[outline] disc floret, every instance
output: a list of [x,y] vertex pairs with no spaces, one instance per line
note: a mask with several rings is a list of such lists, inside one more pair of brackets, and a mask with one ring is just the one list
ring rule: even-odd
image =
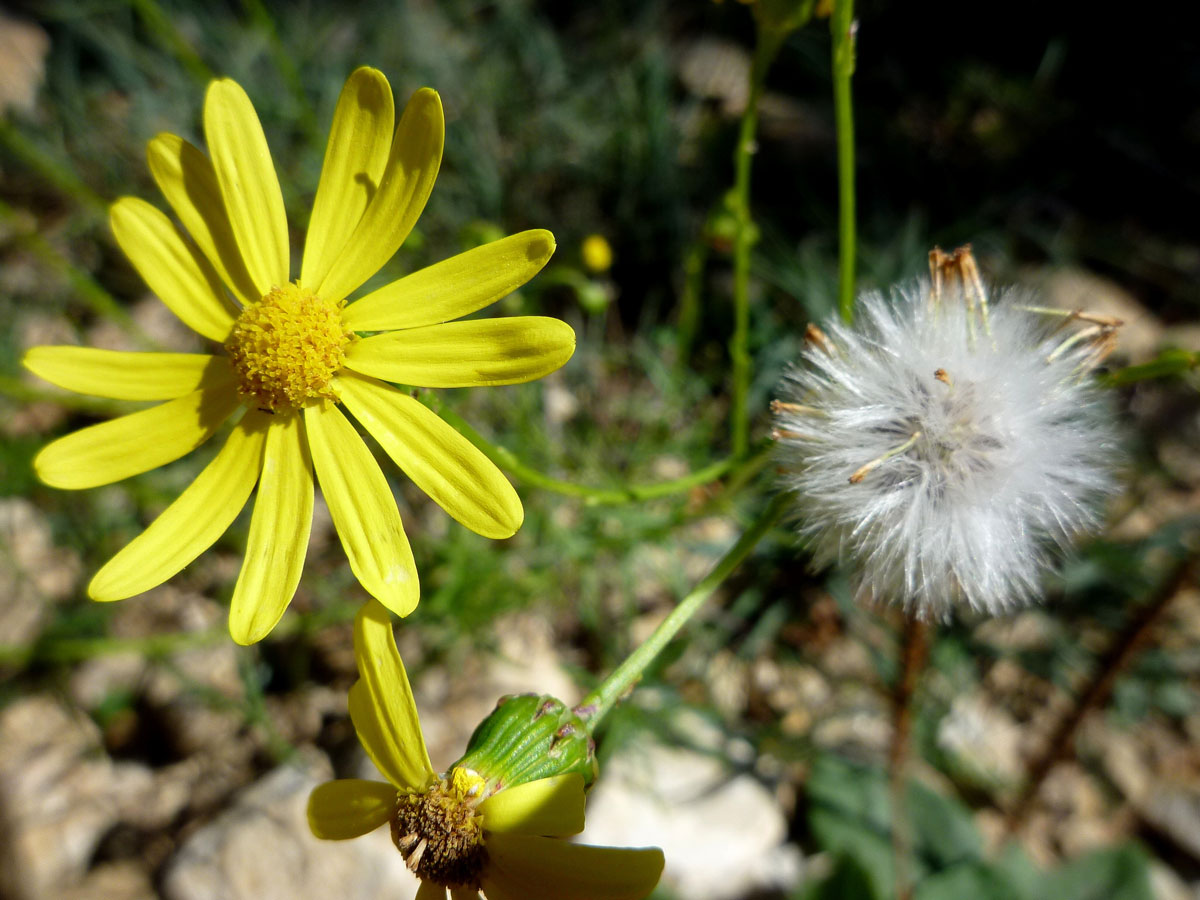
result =
[[334,399],[329,386],[333,375],[343,366],[345,345],[353,339],[353,334],[343,326],[340,303],[328,301],[294,283],[272,288],[259,302],[246,307],[236,321],[225,346],[239,380],[239,393],[258,408],[275,412],[294,411],[317,399]]
[[483,779],[468,769],[455,768],[445,777],[437,779],[427,790],[419,792],[400,791],[390,824],[393,841],[404,857],[407,866],[417,877],[448,888],[469,887],[477,890],[480,886],[480,877],[489,859],[484,842],[484,817],[477,809],[485,794]]

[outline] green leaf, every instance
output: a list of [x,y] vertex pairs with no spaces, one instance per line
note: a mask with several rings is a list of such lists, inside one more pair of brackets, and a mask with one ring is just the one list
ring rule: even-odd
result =
[[[878,896],[890,896],[895,878],[890,789],[886,775],[881,768],[856,765],[828,754],[816,758],[808,782],[808,824],[822,849],[851,858],[862,867]],[[983,843],[970,810],[956,798],[938,793],[917,781],[908,782],[905,814],[913,846],[910,877],[920,884],[923,874],[955,868],[955,879],[969,878],[983,862]],[[999,900],[1023,896],[1005,878],[1006,892],[994,895]],[[991,893],[972,900],[991,900]]]
[[1122,386],[1145,380],[1180,375],[1200,365],[1200,353],[1177,349],[1168,349],[1161,352],[1157,358],[1146,363],[1127,367],[1112,372],[1104,380],[1112,386]]
[[835,855],[852,858],[861,868],[872,887],[873,896],[890,898],[895,879],[891,839],[890,806],[886,779],[880,770],[851,764],[830,755],[817,756],[808,781],[808,824],[821,847]]
[[809,885],[796,900],[883,900],[887,896],[877,893],[867,872],[857,860],[850,856],[838,856],[833,871],[824,881]]
[[886,777],[880,769],[852,764],[829,754],[822,754],[816,758],[807,785],[810,809],[824,809],[836,812],[843,817],[859,821],[886,836],[890,833],[890,798]]
[[1016,887],[1022,897],[1041,898],[1043,894],[1041,887],[1045,876],[1017,841],[1011,840],[1004,845],[994,863],[1008,883]]
[[1133,844],[1093,851],[1059,867],[1046,880],[1042,896],[1065,900],[1153,900],[1154,895],[1150,885],[1148,860],[1143,852]]
[[890,838],[886,833],[881,834],[864,821],[833,810],[821,808],[809,810],[809,826],[822,848],[834,854],[853,859],[860,868],[872,887],[871,897],[890,897],[895,878],[893,851]]
[[908,783],[907,800],[907,815],[915,834],[915,848],[933,864],[933,868],[940,869],[962,861],[981,860],[983,852],[983,842],[969,809],[957,799],[940,794],[917,782]]
[[1005,900],[1032,900],[1033,896],[1022,890],[1007,877],[1002,869],[996,866],[973,861],[962,863],[929,876],[916,886],[913,896],[913,900]]

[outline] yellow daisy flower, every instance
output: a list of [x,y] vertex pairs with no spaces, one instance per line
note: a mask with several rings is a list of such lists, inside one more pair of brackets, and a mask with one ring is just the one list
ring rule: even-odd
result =
[[486,537],[508,538],[520,527],[524,512],[513,486],[474,446],[413,397],[385,382],[424,387],[463,387],[528,382],[561,367],[574,352],[574,332],[564,322],[540,316],[452,322],[500,299],[535,275],[554,252],[554,238],[547,230],[529,230],[489,243],[399,279],[347,304],[346,300],[397,251],[425,206],[441,161],[445,124],[438,94],[427,88],[415,92],[396,125],[391,87],[380,71],[361,67],[350,76],[337,104],[297,281],[290,281],[288,229],[281,192],[260,122],[245,91],[229,78],[209,84],[202,120],[210,156],[173,134],[160,134],[147,145],[150,170],[183,228],[143,199],[122,196],[111,208],[111,226],[117,242],[154,293],[187,325],[224,348],[214,355],[120,352],[65,346],[31,348],[23,362],[35,374],[66,389],[104,397],[165,403],[81,430],[47,445],[34,460],[38,477],[51,486],[76,490],[111,483],[179,459],[232,420],[232,431],[217,456],[163,513],[94,576],[87,593],[101,602],[127,598],[168,580],[217,540],[258,487],[244,562],[232,598],[229,630],[238,643],[256,642],[272,630],[297,588],[310,532],[315,480],[320,485],[352,570],[367,591],[400,617],[410,613],[420,597],[417,573],[394,498],[371,453],[341,409],[347,409],[412,480],[459,522]]
[[311,829],[318,838],[340,840],[359,837],[389,822],[393,839],[409,867],[422,881],[416,900],[446,900],[447,889],[454,900],[477,900],[479,890],[490,900],[638,900],[651,892],[662,874],[663,854],[658,848],[632,849],[578,845],[559,839],[582,831],[584,823],[584,778],[575,772],[507,787],[487,780],[471,769],[457,766],[441,777],[434,772],[420,728],[414,700],[386,610],[371,600],[356,617],[354,640],[360,678],[349,691],[351,721],[368,755],[390,783],[353,779],[337,780],[318,786],[309,797],[308,816]]

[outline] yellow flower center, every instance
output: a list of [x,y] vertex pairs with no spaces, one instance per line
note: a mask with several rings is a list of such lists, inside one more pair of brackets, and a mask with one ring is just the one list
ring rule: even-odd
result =
[[341,304],[325,300],[294,283],[272,288],[258,303],[246,307],[236,321],[225,346],[239,380],[239,391],[246,400],[265,410],[286,411],[298,409],[315,398],[335,398],[327,385],[343,363],[345,346],[354,336],[342,326]]
[[476,811],[482,795],[468,778],[459,777],[457,768],[448,780],[440,779],[424,793],[400,792],[396,809],[390,821],[392,838],[410,870],[419,878],[449,888],[479,888],[481,874],[489,859],[484,845],[483,816]]

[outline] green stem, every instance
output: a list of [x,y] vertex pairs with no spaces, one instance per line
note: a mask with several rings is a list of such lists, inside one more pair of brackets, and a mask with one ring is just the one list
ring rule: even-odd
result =
[[855,39],[853,15],[853,0],[835,0],[830,22],[833,48],[832,57],[832,70],[837,149],[839,210],[839,309],[844,320],[848,322],[852,321],[855,296],[856,225],[855,220],[855,155],[851,79],[855,66]]
[[706,576],[686,595],[643,644],[639,647],[593,691],[586,696],[576,712],[594,729],[613,707],[640,678],[644,671],[722,583],[744,560],[781,517],[791,499],[788,494],[779,494],[771,502],[761,517],[747,530]]
[[754,455],[745,460],[730,457],[713,463],[677,479],[643,485],[629,485],[611,488],[597,488],[552,478],[523,462],[508,449],[491,443],[455,413],[440,405],[429,395],[422,395],[422,399],[496,465],[528,484],[563,495],[584,499],[593,505],[613,505],[643,501],[683,493],[694,487],[712,482],[742,466],[756,465],[769,454],[772,444],[767,440]]
[[750,358],[748,350],[750,252],[755,239],[750,209],[750,178],[752,158],[756,151],[758,109],[767,71],[782,45],[784,36],[781,32],[760,26],[751,70],[749,96],[742,117],[734,158],[735,170],[733,205],[736,227],[734,242],[734,329],[729,344],[732,373],[731,424],[732,454],[739,459],[747,453],[749,441],[749,416],[747,400],[750,380]]

